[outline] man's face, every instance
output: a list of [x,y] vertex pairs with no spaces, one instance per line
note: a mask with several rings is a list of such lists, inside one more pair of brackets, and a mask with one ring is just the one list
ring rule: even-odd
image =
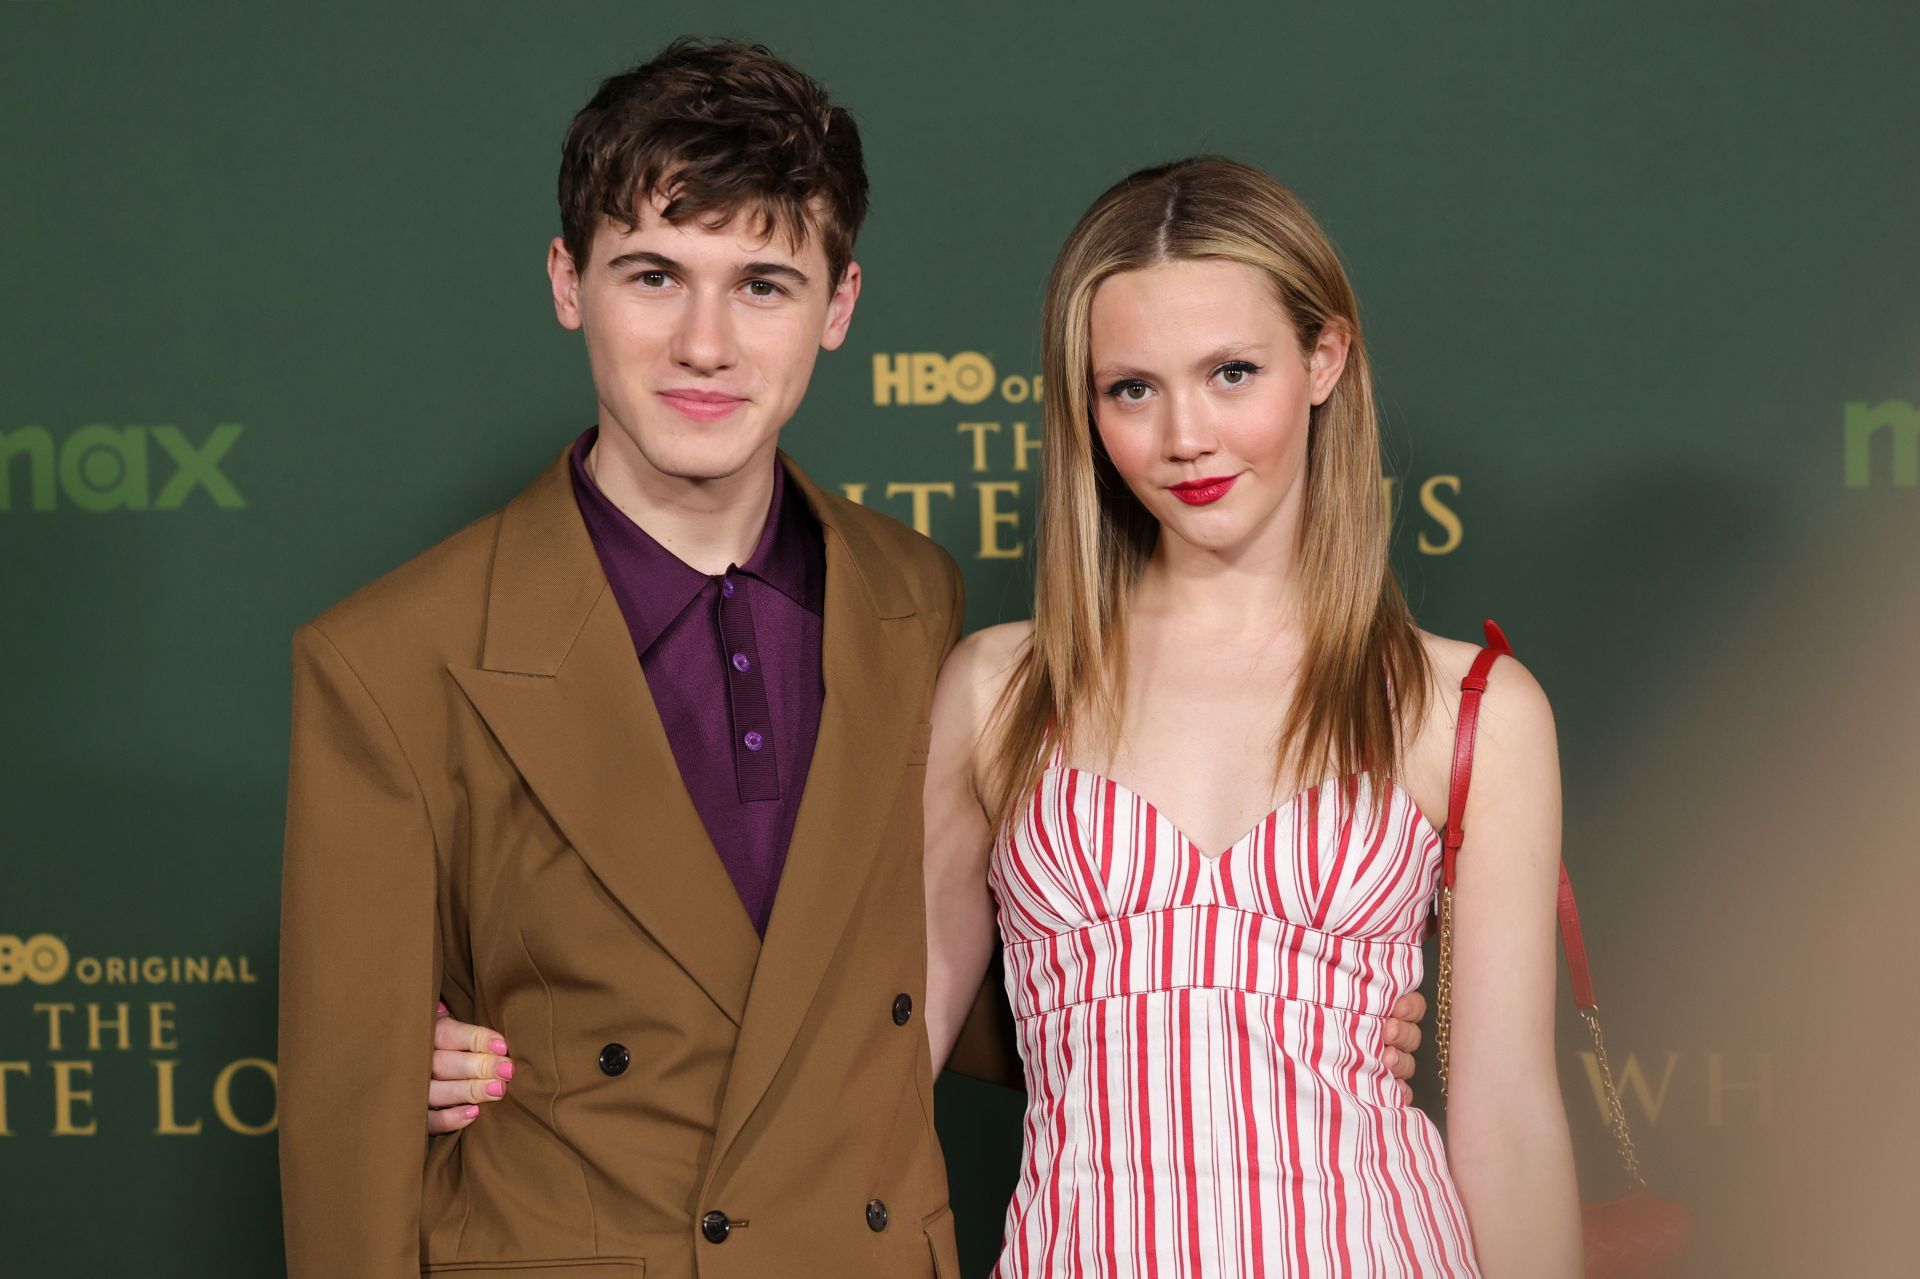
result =
[[859,290],[859,266],[851,264],[836,288],[829,279],[825,252],[813,234],[797,250],[779,233],[763,239],[753,216],[738,216],[714,230],[695,219],[675,227],[661,218],[658,199],[642,209],[642,222],[632,230],[603,219],[584,265],[575,264],[557,237],[550,248],[549,266],[557,317],[565,328],[584,330],[598,401],[603,447],[616,448],[644,477],[713,482],[748,472],[776,449],[778,434],[803,399],[818,350],[838,348],[845,338]]

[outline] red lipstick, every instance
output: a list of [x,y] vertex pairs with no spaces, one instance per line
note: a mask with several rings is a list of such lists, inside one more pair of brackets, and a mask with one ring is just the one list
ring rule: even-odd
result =
[[678,389],[659,392],[660,397],[682,414],[697,421],[708,422],[717,421],[729,415],[740,406],[747,402],[744,398],[714,391],[690,389]]
[[1238,476],[1224,476],[1187,481],[1169,486],[1169,491],[1177,498],[1188,505],[1198,506],[1210,504],[1223,498],[1237,481]]

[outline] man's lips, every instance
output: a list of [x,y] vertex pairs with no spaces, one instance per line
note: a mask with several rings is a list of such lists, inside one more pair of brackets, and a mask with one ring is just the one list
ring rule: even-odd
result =
[[1168,486],[1169,491],[1178,499],[1187,504],[1196,506],[1208,504],[1220,500],[1232,487],[1239,476],[1222,476],[1187,481]]
[[682,414],[699,421],[715,421],[727,416],[740,406],[748,402],[745,398],[711,390],[678,389],[659,392],[660,397]]

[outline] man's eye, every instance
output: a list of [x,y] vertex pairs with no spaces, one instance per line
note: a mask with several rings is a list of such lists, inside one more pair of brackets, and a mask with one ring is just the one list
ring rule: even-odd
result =
[[1136,380],[1123,380],[1112,385],[1105,393],[1111,398],[1122,403],[1138,403],[1145,399],[1150,390],[1146,383]]
[[779,286],[767,280],[761,279],[756,279],[748,282],[746,286],[752,297],[764,299],[778,296],[785,292]]
[[635,277],[637,282],[647,289],[664,288],[670,278],[665,271],[650,271],[641,273]]

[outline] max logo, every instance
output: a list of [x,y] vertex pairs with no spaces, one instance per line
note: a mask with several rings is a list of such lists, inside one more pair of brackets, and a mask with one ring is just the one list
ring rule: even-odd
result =
[[[90,425],[76,429],[57,445],[47,428],[29,425],[0,433],[0,513],[13,512],[23,479],[28,509],[41,513],[55,510],[61,497],[70,505],[89,512],[179,509],[195,491],[203,491],[219,509],[244,510],[247,502],[220,468],[244,428],[236,423],[215,426],[199,444],[192,443],[181,429],[173,426],[133,427]],[[155,490],[154,483],[164,468],[164,482]]]
[[1844,422],[1844,485],[1850,488],[1869,487],[1874,479],[1874,439],[1883,432],[1890,437],[1891,477],[1894,486],[1909,488],[1920,485],[1920,410],[1902,400],[1889,400],[1876,405],[1856,402],[1846,404]]

